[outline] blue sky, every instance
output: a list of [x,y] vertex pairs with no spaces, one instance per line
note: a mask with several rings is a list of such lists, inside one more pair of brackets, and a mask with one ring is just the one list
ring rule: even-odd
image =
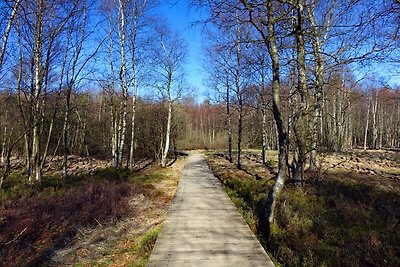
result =
[[[172,30],[177,31],[183,38],[187,46],[187,60],[185,66],[185,72],[190,89],[191,88],[195,90],[194,95],[197,99],[200,102],[206,98],[207,93],[204,85],[204,81],[207,77],[207,74],[203,67],[203,62],[204,50],[202,46],[204,42],[202,39],[202,28],[204,24],[194,23],[207,17],[207,15],[202,11],[189,5],[190,0],[160,0],[161,2],[158,10],[167,20]],[[400,85],[400,80],[399,73],[393,73],[393,68],[390,64],[374,63],[372,69],[373,70],[363,70],[359,75],[364,76],[366,72],[370,73],[375,71],[375,75],[382,76],[389,85],[395,87]]]
[[187,56],[185,64],[185,72],[188,84],[190,89],[193,90],[193,94],[199,102],[204,99],[206,94],[206,89],[202,83],[206,76],[203,66],[203,53],[202,29],[203,25],[194,22],[204,19],[205,14],[195,8],[189,6],[188,0],[161,0],[161,4],[158,9],[158,10],[167,20],[172,30],[178,32],[185,41],[187,48]]

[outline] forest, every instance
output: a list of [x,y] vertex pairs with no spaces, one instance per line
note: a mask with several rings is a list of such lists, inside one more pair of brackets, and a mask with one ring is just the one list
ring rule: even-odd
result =
[[[145,266],[161,224],[165,217],[183,169],[187,150],[204,151],[211,169],[277,266],[395,266],[400,264],[400,79],[400,2],[396,0],[367,1],[363,0],[195,0],[183,2],[204,16],[192,23],[202,31],[202,56],[205,93],[188,82],[187,68],[190,43],[159,14],[159,7],[166,3],[143,0],[1,0],[0,5],[0,221],[0,266],[41,266],[53,261],[50,266],[96,266],[106,259],[99,254],[66,256],[54,252],[93,235],[110,235],[117,223],[132,218],[147,218],[140,231],[123,238],[122,233],[132,226],[132,222],[120,227],[117,241],[105,238],[108,247],[118,247],[107,260],[111,266]],[[340,235],[334,243],[327,233]],[[354,224],[353,232],[344,231]],[[326,231],[318,235],[318,227]]]

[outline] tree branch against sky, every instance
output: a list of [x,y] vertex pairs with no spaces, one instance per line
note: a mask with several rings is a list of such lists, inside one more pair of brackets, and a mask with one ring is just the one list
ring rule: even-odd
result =
[[[158,234],[158,225],[164,218],[171,202],[184,210],[177,216],[186,222],[177,226],[187,238],[198,239],[199,228],[208,236],[198,244],[170,243],[161,249],[169,260],[177,258],[194,266],[230,260],[243,265],[265,264],[267,258],[260,245],[282,266],[400,266],[399,244],[400,198],[400,87],[398,83],[400,56],[400,4],[398,0],[191,0],[0,0],[0,266],[100,265],[106,263],[121,266],[142,265],[147,261]],[[214,205],[225,195],[223,188],[261,242],[251,237],[261,254],[253,258],[244,252],[244,243],[222,229],[233,226],[224,212],[232,205],[225,196],[222,209]],[[86,241],[99,233],[103,236],[95,247]],[[173,201],[175,192],[181,193],[182,189],[190,196]],[[146,249],[129,250],[146,240]],[[81,232],[75,225],[94,230],[88,234]],[[169,242],[177,236],[159,235]],[[61,248],[57,244],[59,240],[66,241]]]

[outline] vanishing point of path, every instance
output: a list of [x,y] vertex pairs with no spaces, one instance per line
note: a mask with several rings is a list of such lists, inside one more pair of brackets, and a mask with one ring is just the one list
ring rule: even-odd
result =
[[219,181],[210,170],[203,155],[198,153],[189,155],[171,208],[164,223],[163,228],[157,240],[149,261],[148,267],[161,267],[172,266],[181,267],[188,266],[192,267],[231,266],[245,267],[274,266],[272,262],[252,232],[234,206],[224,191]]

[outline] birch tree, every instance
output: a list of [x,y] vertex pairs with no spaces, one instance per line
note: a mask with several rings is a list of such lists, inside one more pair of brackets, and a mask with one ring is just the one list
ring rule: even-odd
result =
[[130,147],[128,157],[128,167],[133,169],[135,162],[134,156],[135,142],[135,130],[136,106],[136,102],[140,80],[140,71],[143,70],[144,60],[141,60],[141,56],[143,56],[143,52],[145,44],[141,44],[144,37],[144,32],[147,28],[146,19],[147,13],[151,7],[151,4],[146,0],[135,0],[130,2],[129,8],[130,14],[128,22],[128,36],[130,48],[131,60],[131,91],[132,103],[131,126]]
[[83,50],[84,46],[97,29],[96,27],[88,28],[88,15],[90,15],[88,7],[91,3],[84,0],[74,2],[74,12],[66,26],[66,44],[60,72],[59,85],[59,90],[63,85],[65,88],[65,107],[63,131],[62,135],[63,151],[63,177],[67,177],[68,173],[68,157],[70,150],[68,142],[69,136],[69,124],[71,113],[71,98],[80,82],[84,73],[85,68],[98,52],[106,38],[101,39],[95,48],[94,46],[92,51],[84,53]]
[[42,64],[43,52],[43,29],[44,19],[45,5],[44,0],[39,0],[37,4],[35,16],[35,20],[36,24],[34,35],[33,53],[34,71],[34,85],[33,100],[33,126],[32,149],[33,168],[32,171],[34,178],[35,182],[41,182],[42,176],[41,162],[40,145],[40,132],[42,102],[43,71],[47,68]]
[[248,17],[250,22],[259,34],[265,45],[269,54],[271,60],[272,82],[272,104],[273,114],[277,129],[278,137],[278,149],[279,153],[278,160],[278,173],[274,185],[268,194],[265,214],[267,221],[271,224],[274,219],[274,213],[277,199],[281,192],[284,186],[286,178],[288,151],[287,153],[288,143],[287,127],[282,113],[281,98],[280,96],[281,92],[281,81],[280,59],[277,40],[277,34],[275,29],[276,24],[279,19],[275,12],[274,8],[276,3],[273,1],[267,1],[260,5],[244,0],[240,0],[248,13]]
[[298,151],[298,157],[296,161],[296,166],[294,175],[294,179],[302,181],[304,180],[304,174],[305,164],[308,152],[307,150],[308,144],[308,123],[310,104],[310,98],[307,86],[307,75],[305,57],[304,28],[304,4],[303,0],[297,0],[292,3],[294,10],[296,21],[294,32],[295,33],[296,55],[297,53],[296,61],[298,78],[297,79],[297,91],[300,97],[299,109],[296,113],[294,125],[294,129],[297,149]]
[[[316,18],[318,6],[318,2],[315,0],[310,0],[307,4],[307,14],[310,26],[310,34],[312,45],[312,53],[315,64],[315,68],[313,72],[315,77],[314,86],[314,99],[313,111],[311,121],[311,130],[312,138],[310,150],[310,160],[309,165],[310,170],[314,170],[316,168],[317,160],[318,132],[322,128],[322,116],[323,96],[325,69],[325,63],[323,55],[323,47],[330,31],[335,4],[335,1],[331,1],[323,11],[322,22],[317,22]],[[322,23],[322,27],[318,25]],[[323,135],[321,131],[319,135]]]
[[[127,61],[126,57],[127,39],[126,41],[127,33],[127,1],[123,0],[118,0],[118,3],[111,2],[106,8],[109,27],[109,57],[112,81],[111,83],[112,91],[112,97],[111,102],[112,108],[111,113],[112,111],[112,138],[111,143],[113,162],[113,167],[118,168],[122,168],[122,159],[125,143],[127,120],[128,85]],[[118,59],[119,69],[118,74],[119,86],[121,94],[121,100],[119,104],[115,101],[115,88],[116,84],[115,79],[114,56],[114,47],[115,49],[114,36],[115,32],[118,40],[117,42],[118,46]],[[116,7],[117,9],[116,14],[114,13]],[[113,28],[116,22],[117,27]]]
[[165,130],[165,136],[161,159],[161,166],[165,167],[167,163],[167,159],[170,148],[170,144],[173,109],[173,103],[181,96],[182,90],[182,75],[182,67],[185,57],[185,47],[183,42],[178,35],[172,33],[165,29],[165,25],[157,25],[155,29],[156,31],[158,44],[153,51],[153,57],[156,68],[155,75],[160,76],[156,78],[156,86],[160,91],[166,101],[168,111]]
[[[224,98],[226,102],[227,127],[228,145],[228,158],[232,163],[232,113],[237,113],[237,135],[236,164],[238,168],[241,168],[241,156],[243,144],[243,128],[245,112],[246,92],[250,78],[250,73],[248,55],[249,52],[246,46],[247,39],[249,34],[249,26],[240,22],[241,13],[233,11],[230,15],[235,19],[226,20],[224,12],[219,2],[215,9],[222,11],[221,16],[215,16],[212,21],[217,28],[216,32],[209,36],[211,45],[213,46],[212,57],[213,62],[209,63],[216,67],[218,72],[223,70],[225,77],[219,77],[225,88],[225,94]],[[232,112],[231,107],[235,109]]]
[[21,15],[17,17],[16,26],[18,50],[17,77],[16,82],[17,100],[25,131],[24,137],[27,172],[28,177],[31,182],[35,181],[40,182],[53,131],[56,111],[54,106],[46,138],[44,136],[45,131],[44,127],[46,120],[46,113],[50,107],[47,102],[48,96],[54,88],[53,77],[56,76],[57,62],[61,53],[63,56],[61,45],[63,39],[66,26],[75,13],[77,1],[65,5],[60,2],[54,2],[50,3],[44,0],[40,0],[27,4],[21,11]]

